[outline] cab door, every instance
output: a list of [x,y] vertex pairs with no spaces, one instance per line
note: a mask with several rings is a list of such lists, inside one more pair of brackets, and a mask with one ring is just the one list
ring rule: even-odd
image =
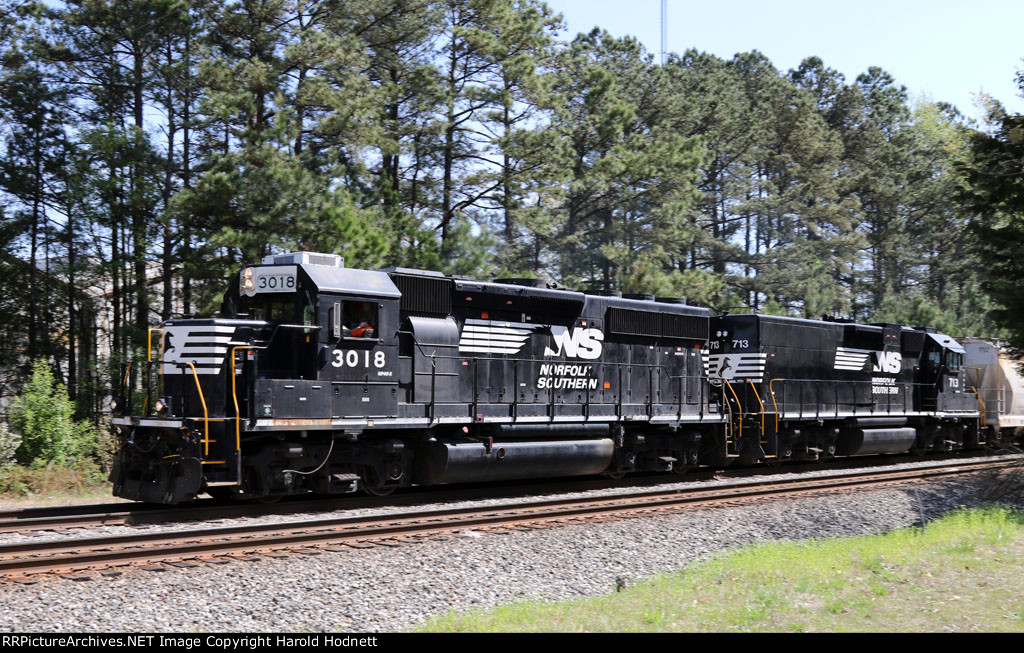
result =
[[942,350],[930,338],[922,354],[917,376],[915,380],[915,392],[917,406],[920,411],[931,412],[938,410],[937,401],[941,381],[940,374],[942,367]]
[[332,406],[332,419],[354,419],[392,417],[397,415],[398,364],[396,334],[397,300],[368,297],[346,297],[325,295],[322,299],[320,312],[326,326],[320,354],[320,379],[331,384]]

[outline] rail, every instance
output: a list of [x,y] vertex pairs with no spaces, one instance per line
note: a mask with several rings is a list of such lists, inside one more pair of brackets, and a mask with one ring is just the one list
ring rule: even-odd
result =
[[[775,432],[783,415],[795,415],[795,419],[901,415],[913,411],[915,398],[921,399],[938,390],[935,383],[911,383],[905,382],[888,385],[867,381],[774,378],[769,381],[769,391],[775,415]],[[969,393],[961,393],[964,405],[947,408],[950,412],[972,413],[977,407],[968,407]],[[884,388],[885,392],[878,392],[878,388]],[[781,391],[776,385],[781,385]]]
[[994,415],[1002,415],[1007,412],[1005,399],[1007,391],[1007,386],[1001,382],[997,388],[988,388],[973,386],[980,402],[981,400],[988,410],[992,410]]
[[210,442],[209,435],[209,415],[207,405],[205,399],[195,366],[192,362],[188,362],[187,365],[191,368],[198,392],[203,409],[204,419],[204,441],[205,446],[204,453],[204,457],[209,455],[209,446]]
[[[512,364],[512,377],[514,381],[510,401],[486,402],[492,405],[509,405],[512,418],[517,416],[522,405],[537,405],[541,403],[520,401],[519,380],[522,376],[520,366],[524,364],[535,366],[562,364],[591,365],[614,370],[617,385],[615,395],[616,416],[623,417],[625,404],[643,406],[649,418],[659,416],[654,409],[655,404],[674,406],[676,419],[682,419],[684,406],[700,406],[699,416],[703,419],[705,412],[722,412],[719,404],[712,402],[712,397],[705,394],[707,376],[701,375],[675,375],[663,364],[618,363],[602,361],[573,363],[546,361],[541,359],[519,358],[483,358],[476,356],[455,356],[439,354],[435,351],[426,352],[423,345],[454,347],[454,344],[436,345],[414,342],[414,346],[422,358],[430,361],[430,387],[429,416],[431,425],[436,423],[437,383],[438,369],[438,360],[458,361],[471,365],[472,393],[469,403],[472,409],[472,417],[476,417],[481,394],[479,366],[483,364]],[[637,379],[645,371],[648,394],[643,402],[626,402],[624,374],[634,374],[633,367],[637,370]],[[575,389],[587,395],[581,403],[582,417],[589,417],[593,392],[608,390],[606,379],[604,387]],[[667,378],[669,387],[675,386],[676,394],[674,401],[655,400],[655,394],[661,392],[661,385],[655,382]],[[547,395],[543,403],[548,406],[548,417],[554,417],[558,389],[552,386],[547,388]],[[688,392],[688,381],[696,382],[696,392]],[[414,364],[413,377],[422,372],[416,372]],[[603,378],[608,379],[610,375],[606,373]],[[720,410],[711,410],[712,405]]]
[[980,407],[980,427],[987,427],[986,416],[987,410],[984,402],[980,394],[974,385],[971,388],[975,394]]
[[142,410],[143,415],[147,414],[148,407],[152,405],[152,370],[153,358],[152,354],[153,350],[153,333],[159,333],[163,337],[165,330],[162,328],[150,328],[147,333],[147,347],[146,370],[146,398]]
[[742,441],[743,433],[743,416],[742,407],[736,392],[727,379],[722,379],[723,383],[730,391],[735,399],[738,413],[738,436]]
[[[722,402],[713,402],[710,395],[706,396],[707,375],[675,375],[663,364],[616,363],[603,361],[582,362],[578,365],[598,365],[604,368],[615,368],[617,385],[615,404],[617,416],[623,416],[624,393],[623,372],[634,368],[647,373],[649,395],[643,403],[649,417],[654,416],[654,404],[671,404],[675,406],[677,419],[683,419],[683,406],[700,406],[699,416],[703,420],[705,412],[722,414]],[[436,423],[436,392],[437,376],[457,376],[456,374],[436,372],[438,360],[447,360],[465,362],[472,365],[473,389],[470,403],[475,417],[480,393],[478,368],[480,364],[503,363],[512,363],[512,401],[486,402],[510,405],[510,417],[517,418],[521,405],[537,405],[541,402],[520,401],[519,382],[522,377],[520,365],[573,364],[566,361],[552,361],[530,358],[483,358],[476,356],[438,354],[434,348],[429,351],[423,348],[445,347],[450,348],[458,347],[456,343],[427,343],[416,341],[414,332],[407,330],[398,330],[395,335],[411,337],[414,350],[422,359],[430,361],[430,395],[428,414],[431,425]],[[677,387],[676,400],[671,402],[655,401],[655,378],[660,381],[664,377]],[[549,416],[553,417],[557,389],[549,386],[544,404],[548,406]],[[582,404],[583,417],[589,417],[592,389],[582,389],[588,394]],[[696,382],[696,392],[689,391],[687,380]],[[414,361],[412,373],[413,378],[425,372],[417,372]],[[606,386],[595,390],[605,390],[610,389]],[[690,401],[690,395],[697,395]]]
[[775,433],[777,434],[779,430],[778,428],[779,422],[779,412],[777,404],[773,387],[774,382],[781,380],[779,379],[771,379],[769,383],[769,394],[772,400],[775,418]]
[[[569,362],[527,358],[498,358],[470,357],[424,350],[431,344],[412,341],[416,351],[429,362],[429,370],[413,369],[414,375],[428,373],[430,377],[428,416],[432,425],[438,422],[437,404],[442,374],[439,363],[446,359],[471,364],[472,396],[468,398],[476,416],[480,404],[508,405],[512,419],[519,417],[525,406],[547,405],[547,417],[555,418],[558,405],[579,404],[582,418],[602,415],[593,408],[598,405],[615,407],[607,413],[608,417],[684,418],[692,415],[702,420],[710,413],[724,418],[726,403],[718,393],[709,388],[705,374],[675,374],[663,363],[637,363],[586,361],[578,363],[602,370],[602,375],[587,378],[601,385],[582,385],[577,388],[564,388],[551,385],[539,391],[547,393],[540,400],[527,401],[519,386],[526,370],[544,365],[574,364]],[[239,351],[258,351],[268,349],[284,330],[323,328],[315,325],[276,324],[270,334],[231,349],[231,399],[235,422],[235,451],[240,451],[242,414],[235,359]],[[168,364],[190,369],[203,412],[205,456],[210,452],[210,421],[224,421],[211,417],[197,369],[193,362],[154,360],[154,337],[166,331],[155,327],[148,332],[147,366],[157,365],[160,370]],[[483,398],[490,388],[484,388],[493,375],[485,374],[481,365],[501,364],[509,366],[514,385],[503,396]],[[190,393],[185,393],[180,411],[186,420],[192,412],[188,407]],[[132,363],[128,363],[122,384],[131,390]],[[152,403],[148,400],[141,415],[150,416]],[[576,389],[581,397],[579,402],[567,400]],[[260,369],[260,356],[251,364],[254,371]],[[684,368],[694,366],[688,351]],[[273,370],[267,370],[273,379],[278,377]],[[455,343],[444,343],[449,347],[456,347]],[[147,386],[147,398],[153,393]],[[632,401],[631,390],[638,400]],[[608,382],[617,384],[613,390]],[[459,397],[458,404],[467,397]]]
[[239,406],[237,392],[237,380],[238,373],[235,359],[236,355],[239,350],[252,350],[259,349],[259,347],[246,345],[248,346],[237,346],[232,348],[230,361],[232,373],[231,375],[232,389],[232,396],[236,419],[235,420],[236,442],[236,453],[240,452],[241,446],[240,426],[242,418]]
[[672,511],[803,494],[901,482],[906,483],[1019,466],[1018,458],[986,462],[973,460],[917,464],[910,468],[837,471],[813,478],[777,478],[752,480],[732,480],[710,487],[694,487],[622,492],[610,495],[511,502],[505,505],[459,506],[440,509],[411,509],[385,514],[329,516],[323,518],[223,525],[193,526],[183,530],[145,529],[122,535],[22,538],[15,542],[0,545],[0,577],[7,578],[50,572],[74,570],[78,578],[89,577],[99,569],[130,564],[175,563],[214,556],[240,556],[265,551],[309,553],[311,548],[326,547],[347,542],[362,548],[376,544],[394,546],[396,537],[406,541],[411,537],[457,533],[489,527],[523,525],[527,528]]
[[749,384],[760,407],[761,424],[761,428],[760,435],[763,437],[765,434],[765,417],[764,404],[760,397],[755,385],[754,385],[752,380],[748,379],[748,384]]

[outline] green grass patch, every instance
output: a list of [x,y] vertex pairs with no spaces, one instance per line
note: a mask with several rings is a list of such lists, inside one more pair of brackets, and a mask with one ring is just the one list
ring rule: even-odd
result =
[[98,496],[103,493],[110,495],[110,489],[104,473],[98,464],[91,460],[85,460],[68,466],[53,464],[42,466],[33,466],[11,465],[0,469],[0,499],[13,500],[29,498],[51,497],[56,499],[55,503],[60,503],[61,498],[80,496]]
[[950,631],[1024,632],[1024,515],[1004,507],[957,511],[920,528],[903,529],[882,535],[758,544],[718,555],[680,571],[604,596],[565,602],[528,602],[493,609],[442,615],[428,622],[421,630],[432,632],[937,632]]

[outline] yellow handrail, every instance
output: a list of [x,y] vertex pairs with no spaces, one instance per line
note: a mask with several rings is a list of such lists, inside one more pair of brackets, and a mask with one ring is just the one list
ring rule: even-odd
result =
[[760,398],[755,385],[754,385],[752,380],[748,379],[748,383],[749,383],[761,408],[761,431],[760,435],[763,437],[765,434],[764,407],[764,405]]
[[972,386],[971,389],[976,395],[976,397],[981,407],[980,415],[981,423],[982,428],[987,426],[986,419],[986,406],[979,393],[975,386]]
[[773,402],[773,406],[775,413],[775,432],[778,433],[779,427],[779,413],[776,400],[775,395],[773,388],[773,383],[776,381],[785,381],[785,379],[772,379],[769,383],[769,392],[771,396]]
[[[164,329],[160,328],[150,328],[147,333],[147,364],[152,363],[152,336],[154,332],[164,333]],[[150,387],[151,377],[151,368],[147,367],[147,377],[146,381],[147,393],[142,410],[143,415],[147,415],[149,397],[150,399],[148,388]]]
[[728,380],[723,378],[722,380],[732,393],[736,402],[739,415],[738,421],[739,425],[739,438],[742,438],[743,419],[742,408],[738,399],[738,397],[735,391],[731,385]]
[[236,416],[236,451],[240,452],[240,423],[241,419],[237,396],[235,357],[236,352],[241,349],[249,350],[254,348],[250,346],[237,346],[232,349],[231,355],[232,375],[232,395]]
[[187,364],[192,370],[201,402],[203,407],[205,432],[203,441],[205,445],[204,456],[209,456],[209,422],[208,411],[204,396],[195,366],[191,361],[185,364]]
[[152,336],[154,332],[159,332],[162,334],[164,333],[164,329],[160,328],[151,328],[148,330],[147,343],[147,361],[152,361]]

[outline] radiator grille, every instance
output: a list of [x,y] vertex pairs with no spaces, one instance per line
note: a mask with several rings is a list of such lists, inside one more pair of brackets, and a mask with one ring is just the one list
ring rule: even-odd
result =
[[630,309],[610,308],[607,315],[607,329],[614,334],[673,338],[707,340],[709,328],[709,318],[704,316],[695,316],[663,313]]
[[447,316],[451,314],[452,306],[452,283],[450,279],[444,278],[435,278],[394,274],[392,280],[401,292],[400,309],[407,313],[434,316]]

